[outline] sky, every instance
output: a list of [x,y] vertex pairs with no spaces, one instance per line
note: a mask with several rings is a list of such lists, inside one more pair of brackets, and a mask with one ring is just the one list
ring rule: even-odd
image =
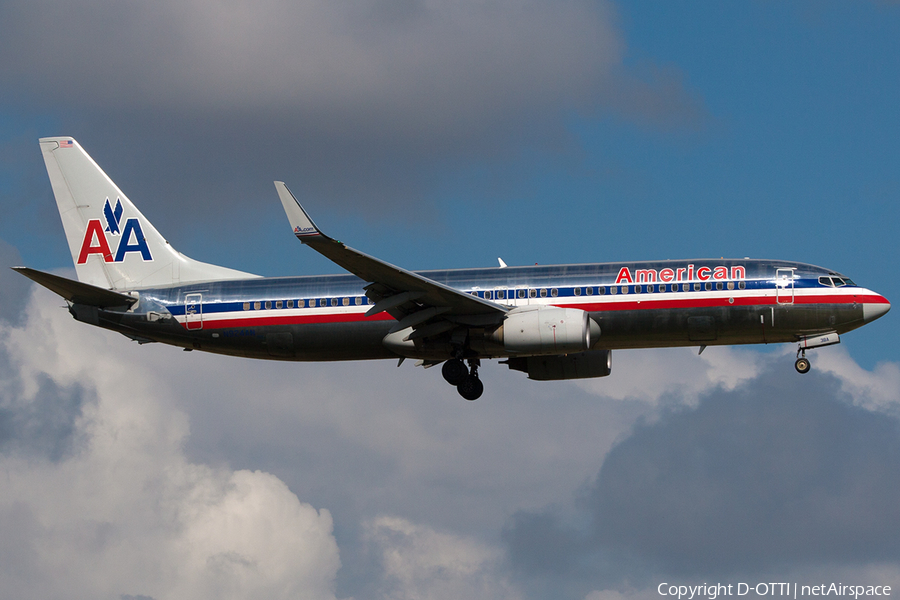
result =
[[[73,135],[174,246],[192,258],[264,275],[336,273],[339,269],[292,237],[271,181],[285,181],[324,231],[369,254],[412,269],[510,265],[743,256],[803,261],[837,270],[892,300],[898,297],[896,234],[900,171],[900,7],[896,2],[512,2],[189,0],[155,2],[0,0],[0,264],[75,274],[37,144],[39,136]],[[803,377],[793,371],[793,346],[615,351],[610,378],[534,383],[494,362],[481,369],[486,392],[476,403],[463,402],[436,372],[390,361],[312,364],[251,361],[146,345],[74,321],[54,296],[4,268],[0,282],[0,597],[138,600],[176,598],[444,599],[459,598],[614,600],[661,598],[656,586],[767,581],[900,586],[900,349],[900,324],[893,313],[810,355],[814,370]]]

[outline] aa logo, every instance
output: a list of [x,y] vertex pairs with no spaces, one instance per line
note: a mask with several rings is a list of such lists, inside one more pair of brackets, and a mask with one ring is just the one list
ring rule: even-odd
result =
[[[104,262],[122,262],[127,254],[131,252],[139,252],[144,261],[153,261],[152,257],[143,234],[139,220],[133,217],[125,220],[124,226],[120,226],[123,213],[122,201],[118,197],[114,209],[107,197],[103,210],[103,215],[106,222],[105,229],[99,219],[91,219],[87,225],[78,259],[76,264],[85,264],[91,254],[100,254]],[[108,236],[119,238],[114,255],[111,248]]]

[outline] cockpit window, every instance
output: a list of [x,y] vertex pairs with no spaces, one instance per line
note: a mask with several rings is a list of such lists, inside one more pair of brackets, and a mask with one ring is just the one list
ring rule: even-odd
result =
[[832,287],[836,287],[851,286],[856,287],[856,285],[853,281],[848,278],[844,277],[832,276],[821,276],[817,279],[821,285]]

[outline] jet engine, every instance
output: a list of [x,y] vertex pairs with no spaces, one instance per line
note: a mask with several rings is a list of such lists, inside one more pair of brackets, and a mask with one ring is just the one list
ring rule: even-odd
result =
[[585,311],[578,309],[554,307],[523,307],[509,312],[500,327],[489,334],[489,340],[502,346],[508,352],[519,354],[542,355],[555,355],[581,352],[589,349],[600,336],[600,328]]
[[597,350],[573,354],[552,356],[513,357],[504,362],[510,369],[522,371],[528,374],[529,379],[545,381],[602,377],[610,375],[611,371],[611,350]]

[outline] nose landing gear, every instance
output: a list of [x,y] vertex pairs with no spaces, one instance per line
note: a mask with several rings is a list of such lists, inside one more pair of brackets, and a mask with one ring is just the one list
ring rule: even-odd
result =
[[836,344],[840,343],[840,336],[834,331],[812,336],[807,336],[800,338],[797,353],[797,359],[795,363],[795,368],[799,373],[804,374],[810,371],[811,367],[810,361],[806,358],[805,353],[806,349],[812,349]]
[[471,358],[467,360],[468,364],[468,369],[462,359],[455,358],[445,362],[442,368],[442,374],[445,380],[450,384],[456,386],[460,395],[467,400],[473,401],[479,398],[483,393],[484,387],[478,376],[477,370],[480,365],[480,360],[476,358]]

